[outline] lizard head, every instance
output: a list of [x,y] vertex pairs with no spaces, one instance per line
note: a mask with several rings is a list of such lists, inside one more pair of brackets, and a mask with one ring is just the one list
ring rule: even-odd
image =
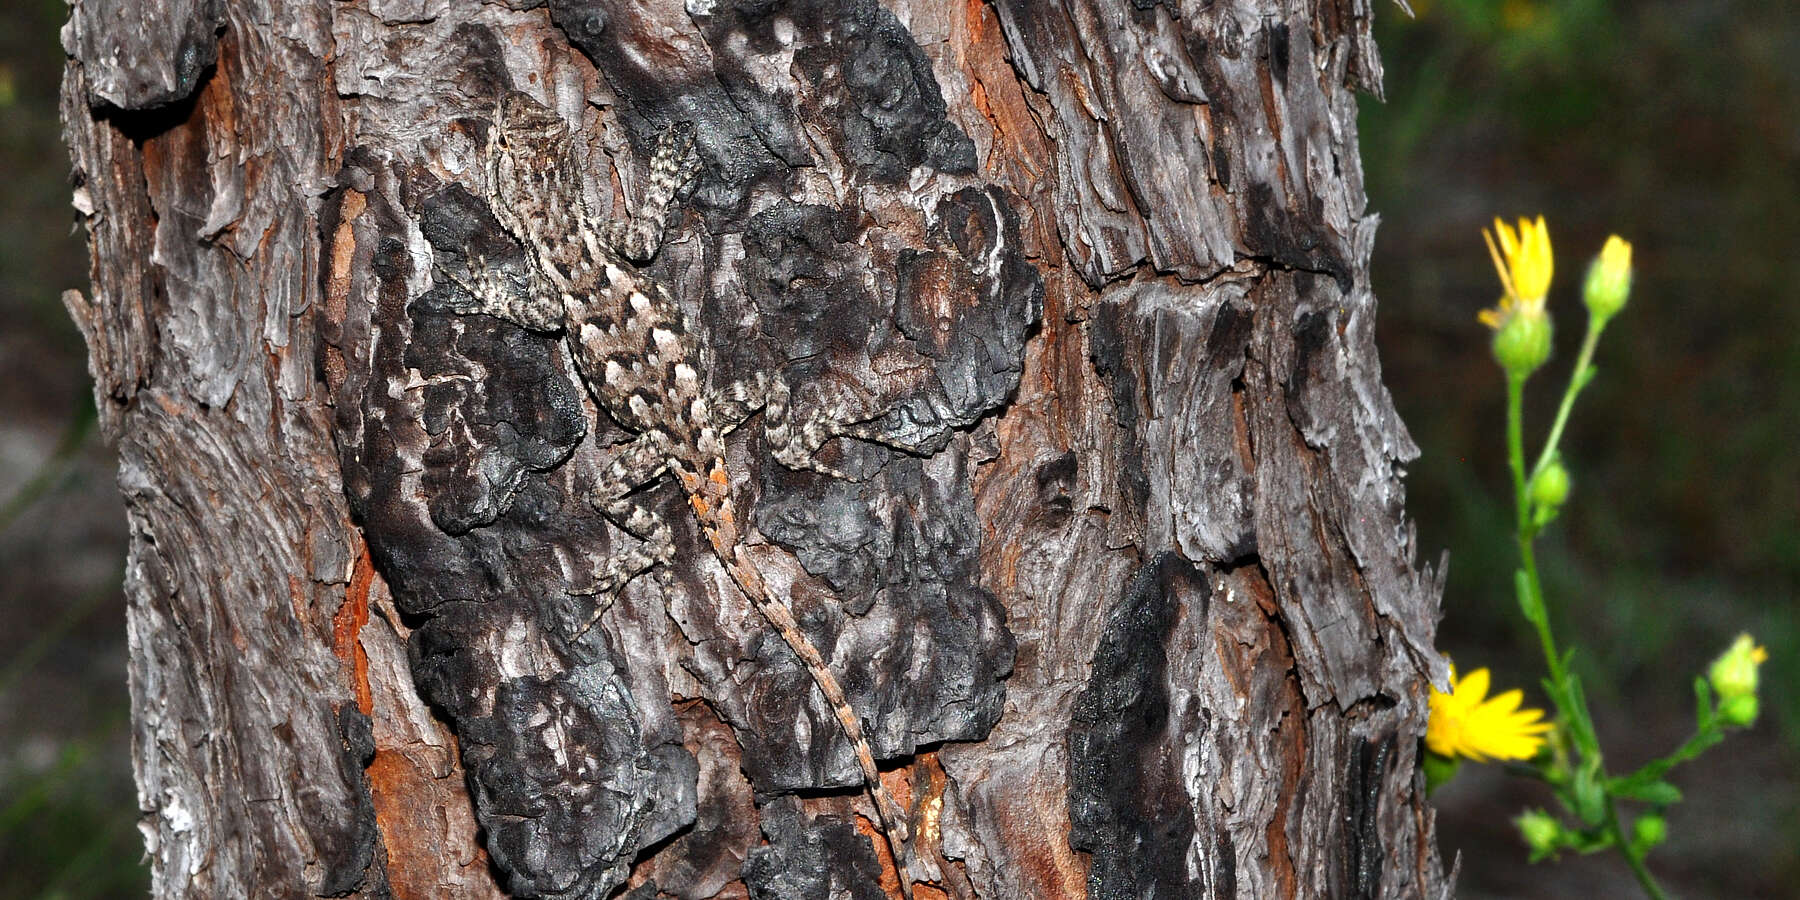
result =
[[549,108],[523,92],[509,91],[500,100],[495,110],[494,125],[489,137],[490,148],[498,153],[513,155],[537,154],[566,140],[569,133],[569,124]]

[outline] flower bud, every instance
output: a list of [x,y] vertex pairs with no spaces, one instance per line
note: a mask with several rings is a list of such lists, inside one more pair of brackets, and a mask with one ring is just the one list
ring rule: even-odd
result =
[[1553,855],[1563,845],[1564,831],[1562,824],[1553,816],[1541,810],[1528,810],[1513,820],[1523,839],[1531,851],[1531,859],[1535,861]]
[[1520,311],[1505,319],[1500,325],[1493,339],[1493,353],[1500,364],[1512,377],[1524,379],[1547,361],[1551,350],[1552,327],[1548,315],[1537,309],[1534,315],[1532,311]]
[[1567,470],[1557,458],[1553,460],[1535,475],[1530,486],[1530,497],[1533,503],[1539,510],[1553,514],[1568,498],[1571,488],[1571,480]]
[[1584,286],[1584,301],[1594,319],[1603,323],[1623,308],[1629,295],[1632,276],[1631,261],[1632,249],[1630,243],[1613,234],[1607,240],[1601,252],[1590,266]]
[[1754,724],[1759,714],[1759,698],[1753,694],[1739,694],[1721,699],[1718,710],[1719,719],[1725,726],[1746,728]]
[[1754,696],[1758,687],[1758,667],[1768,658],[1766,649],[1757,645],[1751,635],[1744,633],[1738,636],[1728,650],[1712,663],[1708,675],[1714,690],[1718,693],[1722,700],[1740,696]]
[[1640,852],[1660,844],[1667,838],[1667,824],[1663,816],[1653,813],[1645,813],[1634,820],[1632,844]]

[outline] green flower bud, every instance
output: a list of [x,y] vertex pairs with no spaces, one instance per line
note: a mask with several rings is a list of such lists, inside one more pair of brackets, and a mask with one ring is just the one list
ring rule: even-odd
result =
[[1632,844],[1641,852],[1662,843],[1667,838],[1667,824],[1663,816],[1653,813],[1647,813],[1638,817],[1633,824],[1633,835]]
[[1560,507],[1568,498],[1571,488],[1571,480],[1567,470],[1558,459],[1552,459],[1533,479],[1530,488],[1530,497],[1534,505],[1541,510],[1552,513]]
[[1748,727],[1754,724],[1759,714],[1759,698],[1753,694],[1740,694],[1723,698],[1719,704],[1718,713],[1720,721],[1725,725],[1731,727]]
[[1632,274],[1631,263],[1632,248],[1630,244],[1614,234],[1609,237],[1601,252],[1590,266],[1584,286],[1584,301],[1594,318],[1602,322],[1609,319],[1623,308],[1629,295]]
[[1541,810],[1527,810],[1513,820],[1523,839],[1531,851],[1531,860],[1534,861],[1554,855],[1564,842],[1564,829],[1561,823],[1553,816]]
[[1715,660],[1709,668],[1708,676],[1713,688],[1723,700],[1741,696],[1755,696],[1759,679],[1758,668],[1768,658],[1766,649],[1757,645],[1751,635],[1744,633],[1738,636],[1728,650]]
[[1540,309],[1535,311],[1521,310],[1507,318],[1499,325],[1493,340],[1493,353],[1500,364],[1511,376],[1522,379],[1547,362],[1551,350],[1552,328],[1548,315]]

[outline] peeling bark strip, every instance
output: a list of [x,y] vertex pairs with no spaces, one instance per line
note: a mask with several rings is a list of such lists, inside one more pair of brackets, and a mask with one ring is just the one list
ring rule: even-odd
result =
[[1441,585],[1415,563],[1397,468],[1416,453],[1380,382],[1366,269],[1376,221],[1364,211],[1352,89],[1379,89],[1367,2],[1165,2],[498,2],[77,0],[66,32],[65,120],[94,257],[92,298],[66,298],[88,341],[103,425],[117,445],[133,537],[128,569],[136,764],[157,896],[881,897],[900,889],[846,740],[803,669],[718,567],[667,484],[644,495],[677,529],[671,585],[637,578],[578,640],[607,561],[639,544],[589,502],[609,450],[631,434],[596,408],[559,337],[451,311],[443,275],[478,255],[523,285],[532,263],[494,217],[482,148],[500,96],[521,90],[562,118],[576,138],[568,201],[619,220],[642,193],[650,147],[670,122],[694,123],[703,167],[647,275],[667,285],[709,350],[715,380],[781,374],[800,408],[849,407],[903,451],[842,439],[826,451],[848,482],[774,465],[754,427],[733,433],[728,452],[753,564],[837,673],[912,823],[930,884],[919,897],[1440,897],[1447,891],[1415,763]]

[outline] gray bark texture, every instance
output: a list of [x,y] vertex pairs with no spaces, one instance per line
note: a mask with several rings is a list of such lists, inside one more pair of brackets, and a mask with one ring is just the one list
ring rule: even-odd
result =
[[136,774],[156,897],[897,897],[897,876],[844,734],[793,654],[723,574],[674,485],[653,483],[642,498],[674,526],[675,563],[611,596],[595,579],[640,540],[597,513],[588,492],[626,431],[595,406],[559,337],[445,307],[446,273],[477,255],[507,274],[531,263],[492,215],[484,143],[500,97],[522,91],[569,122],[586,207],[621,221],[641,198],[656,137],[677,121],[694,123],[702,174],[680,196],[663,250],[648,264],[710,348],[715,382],[766,373],[787,379],[798,407],[854,409],[897,447],[844,439],[824,451],[849,480],[777,466],[755,427],[733,432],[728,454],[751,557],[838,675],[917,837],[921,898],[1443,897],[1448,890],[1417,765],[1441,583],[1415,560],[1399,476],[1415,450],[1380,381],[1367,267],[1377,220],[1364,210],[1354,92],[1380,89],[1367,0],[939,0],[616,0],[75,0],[63,104],[78,209],[92,239],[92,293],[64,298],[89,344],[101,420],[118,449],[132,537],[127,574]]

